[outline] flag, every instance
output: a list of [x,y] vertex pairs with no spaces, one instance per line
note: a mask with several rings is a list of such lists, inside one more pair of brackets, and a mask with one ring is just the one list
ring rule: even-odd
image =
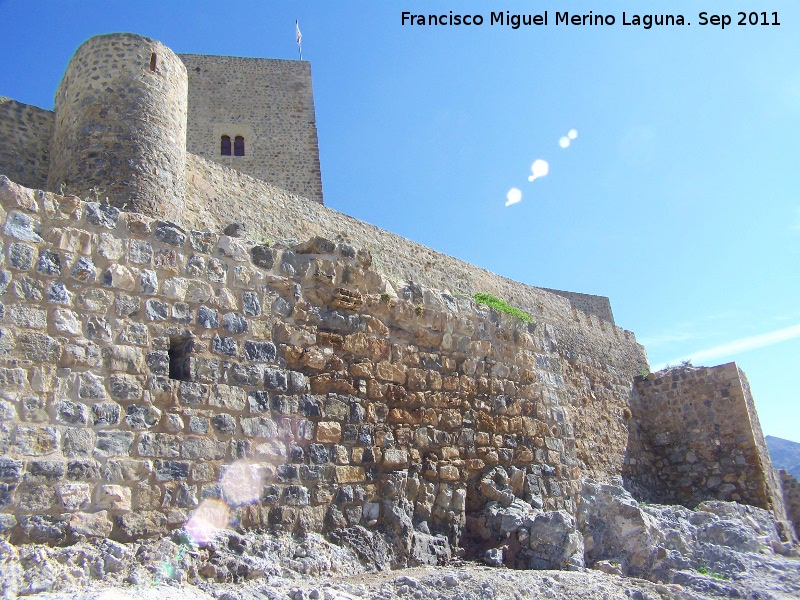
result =
[[302,35],[299,27],[299,23],[296,19],[296,42],[299,46],[301,45]]

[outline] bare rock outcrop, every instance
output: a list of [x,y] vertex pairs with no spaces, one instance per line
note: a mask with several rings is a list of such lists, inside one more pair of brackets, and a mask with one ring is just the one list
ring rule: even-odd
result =
[[637,502],[622,486],[585,481],[578,510],[578,525],[584,539],[586,565],[610,572],[662,582],[692,584],[697,580],[715,579],[717,587],[749,578],[748,574],[782,555],[796,557],[797,553],[789,543],[781,541],[776,524],[769,511],[733,502],[711,501],[702,502],[693,510],[680,506],[651,505]]

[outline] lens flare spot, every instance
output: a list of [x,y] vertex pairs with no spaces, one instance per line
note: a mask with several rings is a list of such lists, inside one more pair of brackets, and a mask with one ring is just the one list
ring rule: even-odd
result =
[[575,129],[570,129],[568,133],[567,132],[567,137],[571,140],[575,140],[578,136],[578,131]]
[[254,502],[259,499],[264,483],[265,475],[263,466],[245,461],[237,461],[226,468],[220,482],[225,498],[231,506],[238,506]]
[[558,143],[561,148],[565,148],[569,147],[570,143],[571,143],[569,138],[566,136],[564,136],[560,138]]
[[507,200],[504,206],[510,206],[517,203],[521,201],[522,197],[522,192],[517,188],[511,188],[507,194]]
[[538,178],[546,176],[549,172],[549,165],[546,160],[538,159],[531,164],[531,174],[528,178],[529,181],[533,181]]
[[218,531],[227,527],[229,519],[229,508],[227,504],[221,501],[212,499],[206,499],[195,509],[185,526],[185,530],[196,543],[207,543],[212,540],[214,536]]

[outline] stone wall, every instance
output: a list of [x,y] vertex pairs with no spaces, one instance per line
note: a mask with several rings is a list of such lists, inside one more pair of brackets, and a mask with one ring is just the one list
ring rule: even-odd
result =
[[[188,151],[275,185],[319,203],[323,203],[322,184],[312,87],[310,63],[298,61],[182,54],[189,76],[189,106],[187,147]],[[221,156],[221,135],[243,136],[245,141],[245,156]]]
[[800,482],[789,473],[781,469],[776,474],[781,483],[783,498],[788,519],[793,524],[797,537],[800,538]]
[[558,354],[576,434],[578,459],[582,469],[593,477],[603,479],[612,474],[620,474],[628,435],[629,406],[633,378],[648,366],[645,351],[636,341],[634,334],[596,316],[574,309],[565,297],[500,276],[397,235],[193,155],[188,155],[187,196],[184,214],[185,222],[193,227],[209,227],[220,230],[233,223],[244,224],[248,236],[273,242],[321,235],[369,250],[373,260],[373,266],[391,286],[404,287],[410,283],[442,290],[454,296],[488,292],[529,313],[538,323],[549,327],[553,348]]
[[49,162],[49,148],[53,129],[54,113],[37,107],[17,102],[0,96],[0,169],[0,173],[5,173],[12,179],[28,187],[44,189],[46,185]]
[[[580,322],[613,336],[635,342],[633,333],[615,326],[608,298],[536,288],[498,275],[412,241],[301,197],[271,184],[190,154],[187,163],[187,196],[183,214],[184,221],[192,227],[209,227],[220,230],[233,223],[242,223],[248,236],[273,242],[295,238],[300,239],[315,235],[333,236],[370,250],[377,269],[392,282],[413,282],[459,294],[489,292],[530,313],[534,318],[557,322]],[[638,356],[646,362],[643,349],[639,345]]]
[[739,502],[771,510],[779,520],[787,520],[777,479],[772,475],[772,469],[746,378],[734,362],[714,367],[680,367],[637,378],[635,399],[632,409],[637,418],[638,430],[630,438],[625,475],[631,480],[631,486],[652,501],[693,507],[703,500],[714,499]]
[[[778,472],[773,468],[767,444],[760,423],[749,383],[744,372],[737,367],[742,388],[749,421],[749,430],[756,448],[761,470],[764,475],[766,490],[769,502],[768,508],[772,510],[781,527],[792,530],[790,523],[786,506],[783,499],[782,482]],[[785,535],[796,543],[798,539],[792,531],[788,531]]]
[[548,288],[540,288],[567,299],[573,309],[595,316],[614,325],[614,318],[609,298],[601,296],[556,290]]
[[[61,542],[97,534],[126,539],[162,533],[196,518],[218,518],[220,509],[243,525],[318,530],[350,524],[382,522],[399,506],[457,541],[470,510],[479,510],[495,486],[547,509],[572,510],[583,470],[609,477],[620,472],[625,436],[631,362],[639,361],[638,346],[615,329],[571,321],[528,324],[455,296],[415,284],[393,290],[373,267],[370,253],[348,243],[323,239],[274,247],[118,211],[115,207],[23,188],[1,178],[3,233],[0,417],[2,527],[13,539]],[[596,350],[616,340],[617,350]]]

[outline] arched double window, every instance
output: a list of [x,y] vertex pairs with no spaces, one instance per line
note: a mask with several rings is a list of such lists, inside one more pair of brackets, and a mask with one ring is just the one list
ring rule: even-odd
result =
[[234,138],[233,144],[231,144],[231,137],[227,135],[223,135],[221,138],[221,156],[245,156],[245,142],[243,136],[239,135]]

